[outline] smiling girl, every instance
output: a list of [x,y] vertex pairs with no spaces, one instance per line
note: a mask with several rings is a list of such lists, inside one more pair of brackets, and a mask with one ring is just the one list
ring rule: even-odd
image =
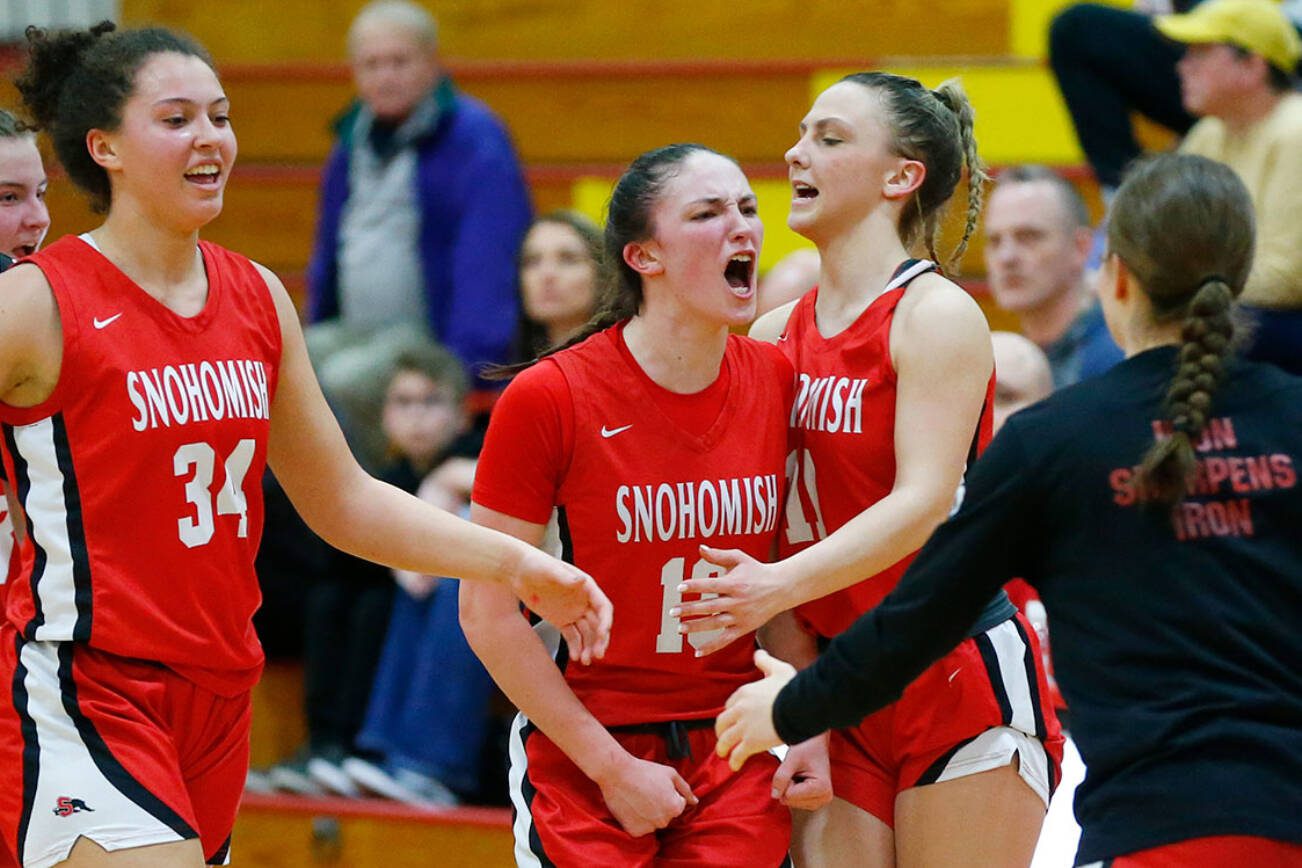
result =
[[200,229],[218,215],[237,149],[227,99],[206,52],[185,37],[160,29],[115,32],[108,21],[89,31],[50,34],[30,28],[31,62],[17,85],[30,112],[49,133],[66,172],[107,218],[87,235],[62,239],[0,277],[0,452],[26,516],[27,535],[0,629],[0,781],[0,830],[24,866],[72,865],[193,866],[224,863],[248,764],[249,696],[264,659],[250,619],[260,600],[252,563],[262,527],[261,477],[268,462],[308,524],[337,548],[402,569],[507,583],[589,655],[601,653],[610,605],[588,577],[509,537],[475,527],[367,476],[352,458],[312,375],[293,304],[272,272],[197,237]]

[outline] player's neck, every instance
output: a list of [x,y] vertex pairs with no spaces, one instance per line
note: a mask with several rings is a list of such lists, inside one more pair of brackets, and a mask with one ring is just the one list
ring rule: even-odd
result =
[[624,340],[637,363],[652,381],[669,391],[680,394],[693,394],[707,388],[718,378],[728,336],[727,327],[706,324],[687,318],[673,318],[644,313],[633,318],[624,329]]
[[[206,294],[206,280],[202,259],[197,251],[197,232],[185,233],[170,231],[153,222],[115,207],[103,224],[90,233],[101,252],[122,271],[148,293],[183,315],[190,315],[184,308],[193,308],[195,301],[192,297],[198,292]],[[201,298],[197,306],[202,307]]]
[[825,318],[831,323],[855,318],[882,293],[897,267],[911,256],[900,240],[888,213],[880,210],[857,224],[852,230],[829,238],[820,246],[821,262],[817,308],[821,329]]

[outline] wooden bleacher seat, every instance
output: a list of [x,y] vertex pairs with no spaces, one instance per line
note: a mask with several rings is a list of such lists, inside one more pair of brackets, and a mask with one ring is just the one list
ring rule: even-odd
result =
[[246,794],[237,821],[232,844],[232,864],[265,868],[306,868],[310,866],[337,866],[343,868],[507,868],[513,865],[510,810],[502,808],[458,808],[433,811],[377,800],[367,800]]

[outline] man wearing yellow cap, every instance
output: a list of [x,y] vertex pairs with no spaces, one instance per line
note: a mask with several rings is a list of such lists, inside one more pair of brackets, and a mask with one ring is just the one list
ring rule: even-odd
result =
[[1302,95],[1293,89],[1299,59],[1302,55],[1302,40],[1278,4],[1267,0],[1208,0],[1187,13],[1157,17],[1154,25],[1166,38],[1188,46],[1177,66],[1184,107],[1199,119],[1181,145],[1181,150],[1218,160],[1232,167],[1249,188],[1257,215],[1257,245],[1253,268],[1241,300],[1258,321],[1258,335],[1249,354],[1302,375],[1302,200]]

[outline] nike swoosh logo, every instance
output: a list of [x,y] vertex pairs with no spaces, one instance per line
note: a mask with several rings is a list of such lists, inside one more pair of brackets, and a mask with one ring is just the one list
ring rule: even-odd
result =
[[98,318],[93,318],[93,325],[95,329],[102,329],[113,323],[115,321],[123,315],[120,312],[112,316],[102,320]]
[[778,342],[785,342],[788,338],[788,334],[783,332],[777,339]]
[[615,429],[609,429],[604,426],[601,429],[601,436],[604,438],[610,438],[631,428],[633,424],[629,424]]

